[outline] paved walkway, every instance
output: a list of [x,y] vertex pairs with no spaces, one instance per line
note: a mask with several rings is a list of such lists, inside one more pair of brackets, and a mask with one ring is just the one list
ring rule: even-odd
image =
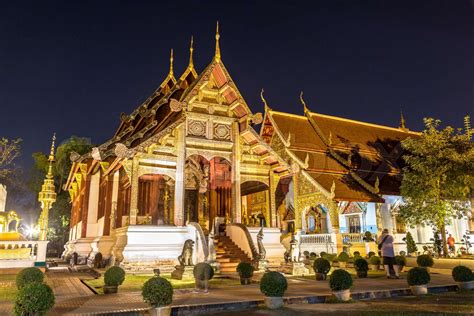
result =
[[[148,307],[142,300],[141,293],[137,292],[122,293],[105,295],[90,295],[67,299],[59,300],[49,315],[80,314],[119,311],[134,309],[147,309]],[[252,284],[247,286],[236,286],[218,287],[212,288],[208,294],[199,292],[197,293],[192,290],[176,290],[174,295],[173,306],[211,304],[217,304],[241,301],[253,301],[263,299],[263,295],[260,293],[258,284]],[[331,293],[327,282],[316,282],[318,281],[299,278],[289,279],[289,288],[284,297],[296,297],[318,295],[330,295]],[[407,284],[405,279],[395,280],[388,280],[383,277],[378,278],[362,279],[355,279],[354,284],[353,293],[369,291],[373,291],[399,289],[407,288]],[[430,286],[444,285],[453,284],[452,278],[447,275],[433,274]]]

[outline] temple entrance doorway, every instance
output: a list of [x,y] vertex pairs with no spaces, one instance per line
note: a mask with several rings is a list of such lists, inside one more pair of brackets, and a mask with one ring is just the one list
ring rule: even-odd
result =
[[271,216],[269,210],[269,188],[267,184],[257,181],[247,181],[241,184],[241,205],[242,223],[250,227],[258,227],[260,226],[269,227],[271,223]]
[[174,216],[173,212],[174,204],[172,200],[174,196],[174,180],[166,175],[154,174],[146,174],[139,177],[138,208],[139,212],[137,218],[138,224],[161,225],[172,225]]
[[232,204],[231,181],[231,169],[230,162],[223,158],[219,157],[214,157],[209,161],[205,158],[199,155],[192,155],[186,160],[185,173],[185,209],[184,211],[186,222],[198,222],[205,232],[209,230],[216,217],[220,217],[224,221],[229,221],[232,217],[231,208]]
[[321,234],[328,233],[327,216],[327,209],[320,204],[315,206],[308,207],[304,212],[302,217],[303,223],[302,227],[304,231],[308,234]]

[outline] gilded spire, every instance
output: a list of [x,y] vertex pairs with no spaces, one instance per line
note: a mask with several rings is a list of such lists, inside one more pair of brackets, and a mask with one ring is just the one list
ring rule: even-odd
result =
[[220,36],[219,31],[219,23],[217,20],[216,29],[216,33],[215,37],[216,41],[215,56],[216,57],[214,57],[217,62],[220,62],[221,60],[221,55],[219,43]]
[[174,76],[173,62],[174,60],[173,53],[173,49],[171,49],[170,54],[170,63],[169,72],[167,76],[163,82],[161,83],[160,87],[163,88],[171,81],[174,85],[176,82],[176,80]]
[[300,96],[300,101],[304,107],[304,112],[306,115],[309,111],[309,110],[303,98],[303,91],[301,91]]
[[191,36],[190,47],[189,52],[190,50],[189,63],[188,68],[194,69],[193,56],[193,49],[194,51],[193,44],[193,36]]
[[400,123],[399,127],[402,129],[406,129],[406,123],[402,110],[400,110]]
[[170,77],[174,77],[173,64],[174,59],[173,56],[173,49],[171,49],[170,54],[170,67],[168,76]]
[[54,132],[52,139],[52,142],[50,150],[50,152],[48,160],[49,163],[48,168],[48,172],[46,176],[48,180],[53,178],[52,164],[55,162],[55,143],[56,137]]

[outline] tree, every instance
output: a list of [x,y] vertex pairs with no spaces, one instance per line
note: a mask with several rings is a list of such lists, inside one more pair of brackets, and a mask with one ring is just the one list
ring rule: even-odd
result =
[[418,249],[414,240],[410,232],[407,232],[406,235],[406,237],[402,239],[406,242],[407,246],[407,250],[408,254],[412,254],[417,252],[418,250]]
[[468,215],[469,209],[469,198],[473,192],[474,182],[474,148],[471,140],[472,132],[469,121],[469,117],[465,117],[465,129],[448,127],[440,129],[440,121],[430,118],[424,118],[425,128],[419,137],[410,137],[401,142],[404,149],[403,158],[405,162],[404,173],[401,189],[401,193],[405,201],[399,212],[401,218],[411,225],[418,224],[427,224],[433,226],[441,233],[444,255],[446,256],[448,252],[446,241],[446,225],[450,224],[452,218],[462,218]]
[[[49,226],[48,239],[58,247],[58,252],[62,248],[68,236],[70,216],[70,200],[69,193],[63,190],[62,188],[68,177],[72,164],[69,157],[73,151],[83,155],[93,149],[89,139],[75,136],[73,136],[61,143],[57,148],[55,155],[55,163],[53,166],[53,171],[57,196],[56,201],[53,205],[49,213]],[[32,154],[34,161],[34,165],[31,171],[31,176],[29,182],[30,189],[36,194],[39,192],[48,168],[48,158],[47,154],[40,152]]]
[[22,140],[19,138],[12,140],[7,139],[2,137],[0,140],[0,180],[4,180],[8,178],[12,174],[16,168],[14,162],[14,161],[20,154],[20,144]]

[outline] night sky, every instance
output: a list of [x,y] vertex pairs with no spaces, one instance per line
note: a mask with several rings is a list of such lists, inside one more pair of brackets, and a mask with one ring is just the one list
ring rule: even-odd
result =
[[292,2],[235,1],[238,5],[221,2],[195,1],[190,2],[132,1],[5,1],[0,4],[0,136],[23,139],[23,153],[19,162],[26,168],[32,163],[31,154],[36,151],[48,151],[51,135],[55,131],[60,141],[73,135],[89,137],[95,145],[105,141],[115,133],[121,112],[130,113],[156,89],[168,73],[169,48],[175,49],[175,74],[178,79],[187,64],[190,35],[195,35],[195,64],[199,73],[211,60],[214,53],[215,21],[220,20],[222,60],[254,113],[264,111],[258,94],[263,86],[268,104],[276,110],[302,114],[303,110],[299,102],[299,91],[304,90],[306,102],[312,111],[398,127],[400,106],[402,106],[409,129],[422,129],[422,118],[428,116],[442,119],[447,124],[462,126],[463,115],[473,113],[474,87],[474,2],[466,1],[307,1],[308,5]]

